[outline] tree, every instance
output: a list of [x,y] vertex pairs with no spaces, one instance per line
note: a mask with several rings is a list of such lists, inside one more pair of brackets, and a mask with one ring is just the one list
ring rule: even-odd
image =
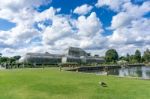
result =
[[141,52],[138,50],[136,50],[135,53],[134,58],[136,62],[141,62]]
[[105,54],[105,58],[106,62],[116,62],[117,61],[119,57],[117,51],[114,49],[111,49],[107,50]]
[[130,59],[130,55],[127,53],[126,57],[126,61],[128,61],[129,63]]
[[9,58],[8,62],[11,63],[15,63],[16,59],[15,61],[15,58],[11,57],[12,58]]
[[144,52],[143,59],[145,62],[150,62],[150,50],[148,49]]
[[22,57],[18,55],[19,56],[14,56],[13,58],[17,61],[18,60]]
[[121,56],[120,58],[119,56],[119,60],[126,60],[126,57],[125,56]]
[[136,63],[135,56],[136,55],[130,55],[129,60],[130,63]]
[[0,63],[3,63],[8,62],[9,58],[7,57],[0,57]]
[[2,53],[0,53],[0,57],[2,57]]

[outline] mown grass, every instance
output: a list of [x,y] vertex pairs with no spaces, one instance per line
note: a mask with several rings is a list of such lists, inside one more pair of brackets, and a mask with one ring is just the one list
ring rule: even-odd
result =
[[[93,74],[88,74],[73,72],[61,71],[60,73],[59,69],[55,68],[46,68],[42,69],[23,69],[5,70],[1,70],[0,73],[0,99],[149,99],[150,97],[150,81],[148,80],[142,80],[127,78],[120,78],[112,76],[100,76]],[[107,83],[109,87],[101,87],[98,83],[99,81],[103,81]]]

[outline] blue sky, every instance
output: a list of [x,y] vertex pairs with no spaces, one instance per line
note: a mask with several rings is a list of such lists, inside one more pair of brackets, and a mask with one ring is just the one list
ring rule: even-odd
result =
[[[53,0],[50,4],[46,5],[42,5],[39,7],[35,9],[40,12],[41,12],[51,7],[52,5],[55,8],[61,8],[61,11],[58,13],[65,14],[72,14],[72,18],[73,17],[77,18],[78,17],[77,15],[72,13],[71,11],[72,11],[78,6],[80,6],[84,4],[89,4],[94,6],[97,2],[97,0]],[[115,11],[109,9],[108,6],[106,6],[99,8],[95,7],[91,10],[97,13],[97,15],[100,19],[103,24],[104,28],[110,26],[111,24],[112,17],[117,14],[117,12],[113,12]],[[0,30],[8,30],[12,28],[13,27],[15,27],[15,23],[10,22],[4,19],[0,19]],[[143,4],[145,1],[149,1],[147,0],[131,0],[133,4],[139,5]],[[149,13],[145,16],[149,18],[150,17],[150,13]],[[109,34],[111,33],[107,33],[106,31],[106,35]],[[107,31],[110,32],[112,31]]]
[[0,19],[0,30],[6,31],[16,26],[16,24],[12,22],[8,22],[10,21],[4,19]]
[[146,49],[150,47],[150,38],[149,34],[150,18],[150,0],[118,0],[114,1],[110,0],[42,0],[44,1],[38,0],[33,1],[31,0],[21,0],[18,2],[15,0],[9,0],[7,1],[0,1],[0,43],[1,53],[9,56],[19,54],[24,54],[27,52],[42,52],[46,51],[51,52],[58,53],[62,50],[70,46],[80,47],[86,50],[97,54],[104,55],[105,51],[110,48],[115,48],[121,55],[125,55],[127,53],[134,53],[135,49],[140,49],[142,52]]
[[[52,6],[56,8],[61,8],[61,9],[60,13],[65,14],[71,14],[72,17],[77,18],[78,18],[78,15],[71,12],[78,6],[81,6],[85,4],[93,5],[94,6],[97,2],[97,0],[53,0],[51,4],[50,2],[50,4],[46,6],[42,6],[38,8],[38,11],[45,11],[43,10],[50,8],[48,7]],[[98,8],[95,7],[91,10],[97,13],[97,15],[100,19],[103,24],[104,28],[110,26],[112,18],[112,17],[117,13],[111,10],[106,7]],[[106,35],[110,35],[111,31],[110,31],[106,29],[107,32],[103,34]]]

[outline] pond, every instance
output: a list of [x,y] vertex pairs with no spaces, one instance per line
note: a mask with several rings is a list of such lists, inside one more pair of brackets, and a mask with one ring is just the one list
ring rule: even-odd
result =
[[[114,69],[110,69],[107,73],[109,75],[116,75],[122,77],[138,77],[144,79],[150,79],[150,67],[144,66],[140,67],[125,67]],[[101,71],[97,72],[95,72],[96,74],[101,75],[107,74],[105,73],[107,72]]]

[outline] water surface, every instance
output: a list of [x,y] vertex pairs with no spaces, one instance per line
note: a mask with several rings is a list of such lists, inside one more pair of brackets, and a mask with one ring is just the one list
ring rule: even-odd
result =
[[[150,79],[150,67],[144,66],[140,67],[125,67],[118,69],[110,69],[107,73],[108,75],[116,75],[122,77],[138,77],[144,79]],[[97,72],[95,73],[97,74],[101,74],[99,75],[107,74],[105,73],[107,72],[101,71]]]

